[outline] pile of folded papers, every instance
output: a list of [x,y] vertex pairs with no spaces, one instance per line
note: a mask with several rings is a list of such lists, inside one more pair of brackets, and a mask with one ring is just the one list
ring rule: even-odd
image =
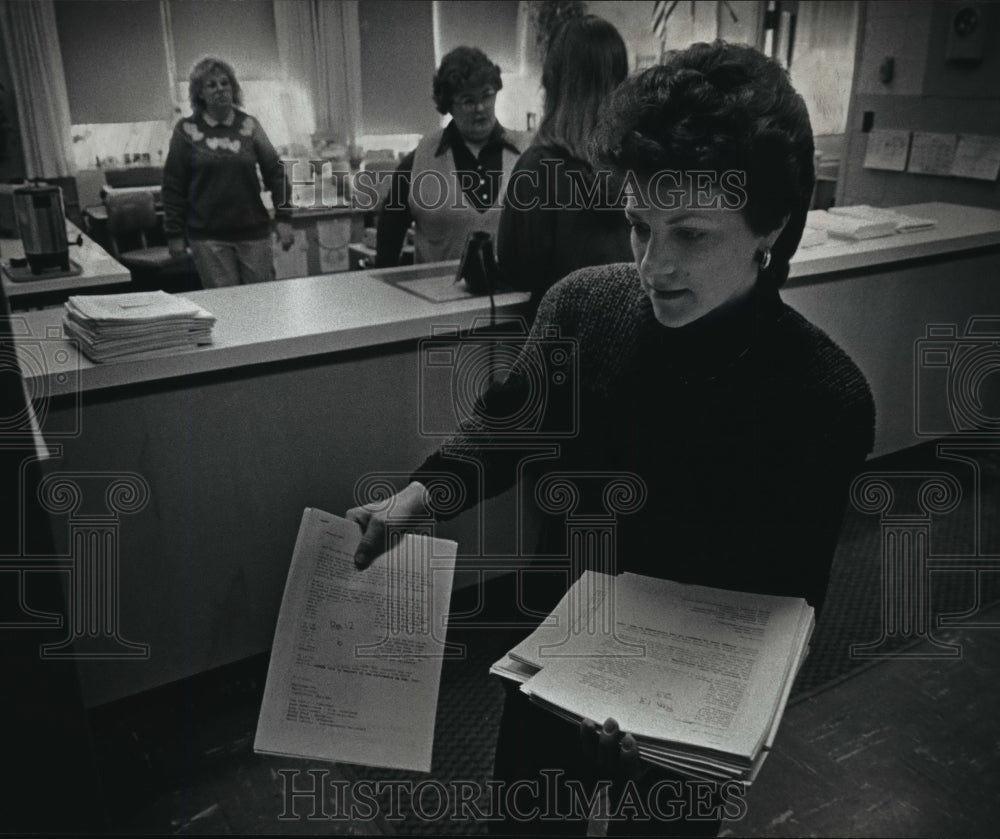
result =
[[807,652],[815,611],[801,598],[745,593],[685,584],[628,573],[612,576],[588,570],[578,579],[545,622],[491,667],[491,673],[516,682],[530,700],[576,726],[585,718],[601,723],[610,716],[635,738],[642,761],[697,779],[750,783],[755,778],[774,741],[795,676]]
[[186,298],[161,291],[151,291],[108,295],[85,295],[71,296],[66,303],[63,324],[67,336],[78,341],[82,352],[94,362],[101,362],[158,357],[194,349],[199,346],[212,343],[212,329],[216,321],[214,315]]

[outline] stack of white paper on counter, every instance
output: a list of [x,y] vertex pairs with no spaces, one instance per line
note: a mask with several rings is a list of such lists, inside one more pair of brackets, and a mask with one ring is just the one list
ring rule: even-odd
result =
[[909,216],[892,209],[873,207],[869,205],[854,205],[856,206],[832,207],[827,211],[832,215],[867,221],[890,222],[894,224],[896,232],[902,233],[933,228],[936,224],[936,220]]
[[198,346],[212,343],[212,328],[216,320],[214,315],[186,298],[161,291],[152,291],[107,295],[85,295],[71,296],[66,303],[63,324],[68,335],[78,340],[85,355],[94,362],[158,357],[192,349]]
[[829,236],[841,239],[861,240],[896,235],[896,225],[893,220],[885,219],[873,219],[859,218],[842,215],[832,214],[827,211],[815,210],[808,213],[806,227],[825,231]]
[[932,219],[912,217],[891,209],[877,208],[866,204],[846,207],[833,207],[826,211],[820,210],[809,211],[805,229],[823,231],[830,236],[842,239],[855,240],[862,240],[933,228],[937,222]]
[[531,700],[575,724],[585,717],[599,722],[614,716],[622,730],[634,735],[642,759],[695,779],[753,781],[773,743],[795,676],[805,657],[814,622],[814,610],[801,598],[751,594],[684,584],[627,573],[614,577],[589,571],[583,574],[539,628],[491,667],[491,672],[519,683]]

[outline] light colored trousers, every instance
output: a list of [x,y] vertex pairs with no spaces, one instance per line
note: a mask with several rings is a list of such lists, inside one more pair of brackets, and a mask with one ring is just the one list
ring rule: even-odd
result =
[[204,288],[212,288],[270,281],[275,279],[271,238],[240,241],[208,240],[190,240],[192,257]]

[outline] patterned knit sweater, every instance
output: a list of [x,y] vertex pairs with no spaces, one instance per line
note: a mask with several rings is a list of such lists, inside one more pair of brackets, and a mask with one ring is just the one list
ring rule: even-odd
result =
[[234,241],[266,238],[270,231],[270,218],[261,198],[261,184],[257,172],[258,166],[279,218],[290,217],[290,206],[281,207],[291,200],[292,192],[279,157],[263,129],[255,118],[237,109],[232,123],[211,125],[199,114],[179,120],[173,131],[163,177],[164,229],[167,236]]
[[[615,569],[724,588],[806,597],[818,609],[823,601],[850,482],[874,445],[874,405],[867,383],[855,364],[830,338],[781,301],[776,291],[759,290],[680,329],[659,325],[632,263],[581,269],[555,285],[543,299],[529,337],[504,383],[489,390],[455,437],[425,461],[413,477],[429,485],[441,480],[460,483],[462,499],[450,512],[465,509],[521,480],[524,498],[541,498],[546,513],[539,554],[567,556],[567,514],[576,523],[588,516],[613,516]],[[556,482],[544,475],[555,472],[572,474]]]

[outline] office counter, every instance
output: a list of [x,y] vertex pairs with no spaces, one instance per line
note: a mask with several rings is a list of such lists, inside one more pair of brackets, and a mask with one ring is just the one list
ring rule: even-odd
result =
[[[430,406],[435,417],[452,401],[439,376],[422,377],[418,341],[440,331],[466,330],[490,315],[489,299],[479,296],[433,304],[427,297],[451,292],[456,263],[293,279],[246,287],[205,290],[187,295],[217,315],[214,345],[183,354],[143,361],[93,365],[58,335],[61,310],[35,311],[14,319],[29,392],[43,398],[39,417],[53,456],[45,466],[52,481],[62,474],[79,490],[80,505],[51,516],[60,553],[106,549],[112,556],[81,558],[74,568],[104,569],[87,590],[72,587],[91,572],[70,575],[70,609],[77,613],[67,630],[89,658],[78,665],[86,704],[92,706],[258,653],[269,648],[301,512],[308,505],[342,514],[354,501],[359,480],[400,482],[442,439],[455,422],[440,422],[426,434],[420,432],[421,407]],[[504,293],[495,297],[497,315],[512,316],[527,299],[526,293]],[[466,549],[475,540],[476,522],[454,524]],[[116,507],[116,486],[132,500],[125,511]],[[402,289],[395,282],[415,282],[424,297]]]
[[[825,331],[857,362],[870,383],[876,403],[876,455],[885,454],[956,431],[946,384],[953,365],[964,384],[956,398],[966,418],[998,417],[993,408],[1000,394],[974,393],[969,388],[1000,388],[996,356],[968,354],[966,349],[978,347],[986,336],[965,336],[971,318],[980,318],[975,328],[991,328],[981,319],[992,317],[994,337],[1000,329],[1000,211],[934,202],[896,207],[904,215],[937,220],[936,228],[855,242],[832,239],[822,245],[797,251],[782,298]],[[917,355],[927,345],[929,327],[939,334],[931,342],[950,356],[950,361],[940,366],[933,356],[917,364]],[[953,339],[939,338],[941,330],[953,332]]]
[[858,241],[849,241],[830,237],[827,242],[813,247],[800,249],[793,258],[787,289],[841,277],[847,274],[871,269],[880,270],[890,264],[906,263],[921,259],[940,259],[963,253],[1000,246],[1000,212],[985,208],[960,206],[943,202],[929,202],[892,208],[904,215],[937,221],[934,228]]
[[[277,362],[302,361],[326,354],[387,346],[429,336],[433,327],[467,329],[490,314],[488,297],[470,297],[433,303],[420,284],[430,280],[434,289],[447,291],[457,268],[457,261],[426,266],[412,266],[281,280],[269,283],[194,291],[183,295],[213,313],[218,319],[213,331],[213,344],[190,352],[153,359],[105,364],[92,364],[68,342],[47,341],[40,346],[46,357],[31,380],[49,396],[131,386],[180,377],[194,381],[202,374],[223,371],[254,373],[259,365]],[[29,313],[24,322],[36,338],[60,331],[62,308]],[[509,292],[495,296],[498,315],[516,314],[528,294]],[[399,286],[399,281],[415,289],[412,293]]]
[[[431,376],[418,342],[436,327],[464,330],[489,312],[485,297],[434,303],[395,284],[438,274],[445,289],[454,264],[302,278],[249,287],[206,290],[188,295],[219,317],[213,346],[161,359],[94,366],[58,336],[61,311],[30,312],[15,323],[29,392],[43,398],[42,425],[55,456],[46,464],[49,475],[64,474],[81,487],[79,504],[53,514],[53,528],[62,552],[91,550],[80,531],[101,517],[107,552],[101,585],[75,591],[71,603],[79,619],[66,630],[91,657],[79,663],[85,701],[90,707],[268,650],[301,512],[307,505],[342,514],[364,490],[390,479],[399,484],[444,437],[452,398],[446,376]],[[878,454],[924,440],[916,431],[946,435],[947,412],[931,410],[923,429],[914,428],[915,395],[939,405],[948,397],[940,366],[924,381],[913,358],[929,324],[953,324],[959,345],[970,315],[1000,314],[1000,212],[934,204],[900,209],[913,215],[937,217],[938,229],[848,245],[832,243],[799,252],[784,297],[837,340],[859,363],[872,384],[878,411]],[[442,526],[438,533],[458,540],[465,564],[475,569],[488,564],[467,557],[515,555],[520,547],[512,525],[513,493]],[[527,296],[509,293],[496,298],[498,313],[514,314]],[[112,486],[131,486],[134,500],[115,506]],[[105,619],[89,624],[79,616],[97,609]],[[474,569],[456,577],[456,586],[473,581]]]
[[[0,270],[4,290],[13,307],[54,296],[64,297],[77,293],[100,293],[101,287],[127,284],[131,282],[131,273],[101,246],[67,219],[66,225],[70,259],[79,264],[82,272],[76,276],[33,279],[24,281],[12,281],[4,271]],[[24,258],[24,250],[20,238],[0,237],[0,257],[6,262],[13,258]],[[73,244],[79,235],[81,242],[79,246]]]

